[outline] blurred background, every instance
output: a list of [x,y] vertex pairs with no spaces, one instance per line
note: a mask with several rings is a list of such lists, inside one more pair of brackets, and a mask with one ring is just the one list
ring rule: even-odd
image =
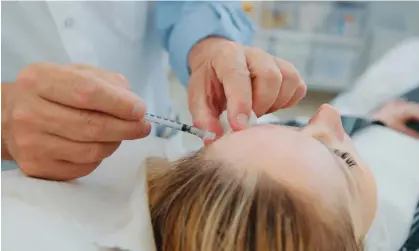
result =
[[[304,1],[248,1],[242,3],[243,9],[255,23],[256,35],[253,45],[259,47],[276,56],[292,62],[303,77],[308,87],[308,93],[305,99],[295,107],[277,112],[280,117],[284,119],[300,116],[310,116],[322,104],[328,102],[341,92],[348,90],[360,74],[392,47],[406,38],[419,35],[419,2],[403,2],[399,1],[387,2],[333,1],[322,2]],[[168,66],[168,72],[172,87],[172,98],[178,111],[186,111],[186,92]]]

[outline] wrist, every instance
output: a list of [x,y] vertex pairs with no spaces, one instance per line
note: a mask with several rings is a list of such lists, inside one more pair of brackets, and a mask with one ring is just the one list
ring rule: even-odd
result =
[[13,158],[8,150],[6,142],[7,135],[9,130],[8,129],[8,120],[7,113],[9,101],[12,94],[12,91],[14,87],[14,84],[8,83],[2,83],[1,86],[1,125],[2,129],[1,136],[1,159],[4,160],[13,160]]
[[226,42],[227,42],[231,41],[225,38],[212,36],[201,40],[193,46],[189,53],[188,59],[188,63],[190,71],[191,72],[193,72],[201,66],[208,60],[207,55],[213,55],[212,50],[216,49],[220,45]]

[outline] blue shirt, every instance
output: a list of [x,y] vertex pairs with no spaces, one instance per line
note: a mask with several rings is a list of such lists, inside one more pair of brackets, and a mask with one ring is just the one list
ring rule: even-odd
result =
[[176,2],[156,2],[157,22],[157,26],[162,35],[164,48],[169,52],[170,64],[180,80],[185,86],[189,80],[188,61],[188,55],[192,47],[199,41],[210,36],[219,36],[239,43],[245,45],[251,44],[254,32],[254,27],[251,22],[242,9],[241,2],[237,1],[231,2],[211,1],[213,2],[203,1],[195,1],[191,2],[181,1]]

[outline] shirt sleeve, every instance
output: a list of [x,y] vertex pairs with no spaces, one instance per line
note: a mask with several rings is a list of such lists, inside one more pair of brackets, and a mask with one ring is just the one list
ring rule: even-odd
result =
[[199,1],[188,2],[184,1],[158,1],[156,4],[156,9],[157,27],[161,34],[164,48],[168,51],[170,65],[183,85],[187,85],[189,78],[188,56],[190,51],[195,44],[206,37],[213,36],[219,36],[244,45],[250,45],[252,41],[255,29],[252,23],[242,9],[241,2],[237,1],[231,2],[221,2],[215,1],[211,2]]

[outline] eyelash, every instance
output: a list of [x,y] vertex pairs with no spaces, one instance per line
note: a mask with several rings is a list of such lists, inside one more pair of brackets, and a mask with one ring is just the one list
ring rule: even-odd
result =
[[337,149],[333,149],[333,152],[339,157],[343,160],[344,160],[346,164],[347,164],[349,168],[353,168],[352,167],[357,165],[356,161],[353,158],[350,153],[346,152],[341,152],[341,151]]

